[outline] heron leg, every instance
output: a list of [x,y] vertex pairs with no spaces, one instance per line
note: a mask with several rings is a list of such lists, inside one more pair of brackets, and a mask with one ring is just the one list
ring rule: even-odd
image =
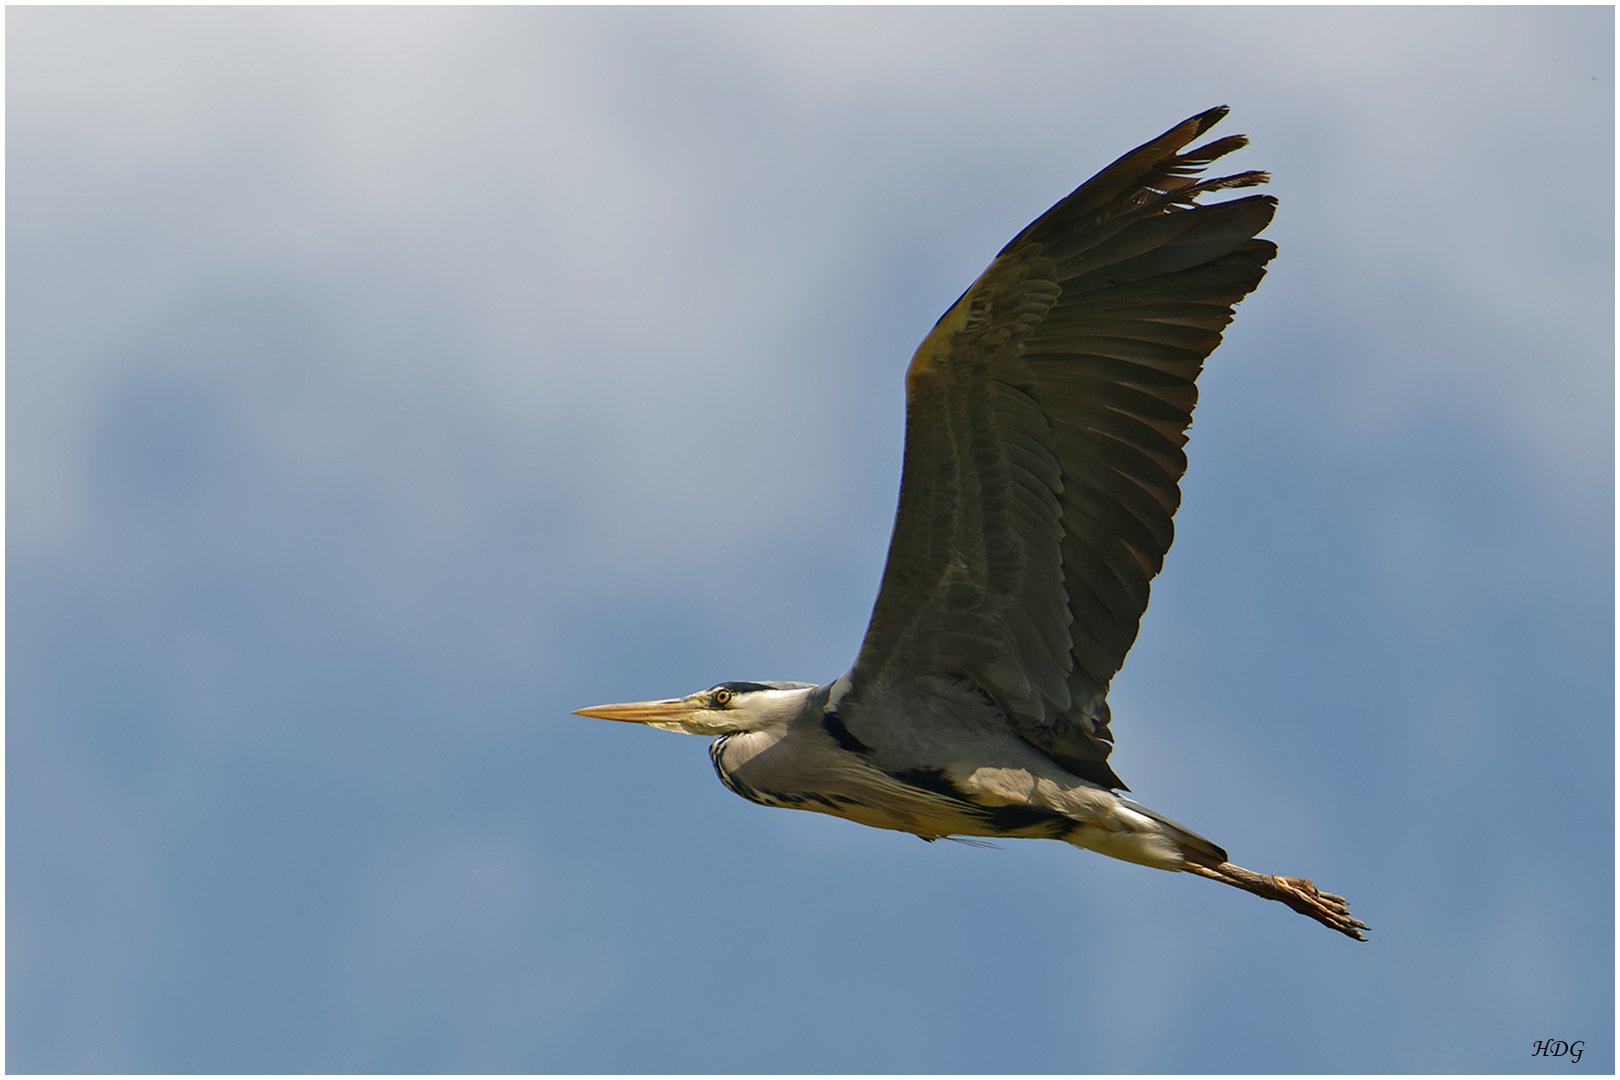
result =
[[1209,867],[1190,862],[1182,868],[1186,871],[1242,889],[1264,898],[1281,902],[1296,911],[1357,940],[1366,941],[1359,931],[1368,929],[1366,924],[1350,916],[1348,903],[1343,897],[1321,891],[1308,879],[1275,876],[1257,873],[1227,862]]

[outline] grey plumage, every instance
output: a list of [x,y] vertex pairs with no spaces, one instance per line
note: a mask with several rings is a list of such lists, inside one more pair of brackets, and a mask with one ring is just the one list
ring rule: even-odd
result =
[[584,709],[580,713],[720,736],[711,753],[718,773],[732,791],[766,805],[810,809],[923,836],[1049,837],[1161,869],[1191,871],[1285,903],[1354,938],[1364,927],[1341,900],[1303,880],[1259,875],[1231,865],[1221,847],[1129,799],[1107,760],[1113,744],[1106,693],[1135,638],[1154,578],[1171,543],[1197,377],[1241,299],[1257,286],[1277,248],[1256,236],[1271,220],[1277,200],[1261,194],[1200,206],[1201,193],[1264,184],[1267,174],[1250,171],[1202,181],[1202,168],[1248,142],[1239,135],[1180,152],[1227,113],[1222,107],[1195,116],[1109,166],[1017,235],[927,335],[908,368],[905,461],[893,539],[871,622],[852,669],[832,685],[731,683],[680,699]]

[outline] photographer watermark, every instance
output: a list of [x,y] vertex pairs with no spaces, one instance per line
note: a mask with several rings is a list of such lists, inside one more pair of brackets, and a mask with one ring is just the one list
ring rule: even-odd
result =
[[1571,1063],[1578,1063],[1583,1052],[1584,1040],[1571,1043],[1557,1040],[1547,1039],[1536,1041],[1531,1056],[1546,1056],[1552,1058],[1562,1057],[1567,1054],[1571,1056]]

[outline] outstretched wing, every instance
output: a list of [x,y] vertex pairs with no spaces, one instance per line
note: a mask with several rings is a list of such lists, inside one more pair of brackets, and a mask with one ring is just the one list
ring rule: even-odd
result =
[[928,676],[967,678],[977,685],[1027,738],[1079,776],[1123,788],[1106,761],[1111,745],[1105,692],[1134,640],[1154,578],[1172,541],[1186,438],[1202,362],[1217,346],[1238,302],[1258,285],[1276,245],[1254,238],[1272,219],[1276,199],[1257,195],[1200,207],[1193,202],[1203,192],[1265,183],[1260,171],[1200,181],[1204,166],[1248,142],[1234,135],[1181,154],[1181,149],[1227,114],[1225,106],[1195,116],[1108,166],[1020,233],[941,319],[917,351],[908,371],[905,461],[895,529],[874,614],[851,676],[850,705],[877,699]]

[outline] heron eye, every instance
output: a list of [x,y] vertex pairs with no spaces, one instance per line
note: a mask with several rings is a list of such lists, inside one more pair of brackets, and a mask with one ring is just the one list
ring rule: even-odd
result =
[[732,692],[725,688],[721,688],[714,691],[713,700],[716,705],[723,706],[729,705],[733,697]]

